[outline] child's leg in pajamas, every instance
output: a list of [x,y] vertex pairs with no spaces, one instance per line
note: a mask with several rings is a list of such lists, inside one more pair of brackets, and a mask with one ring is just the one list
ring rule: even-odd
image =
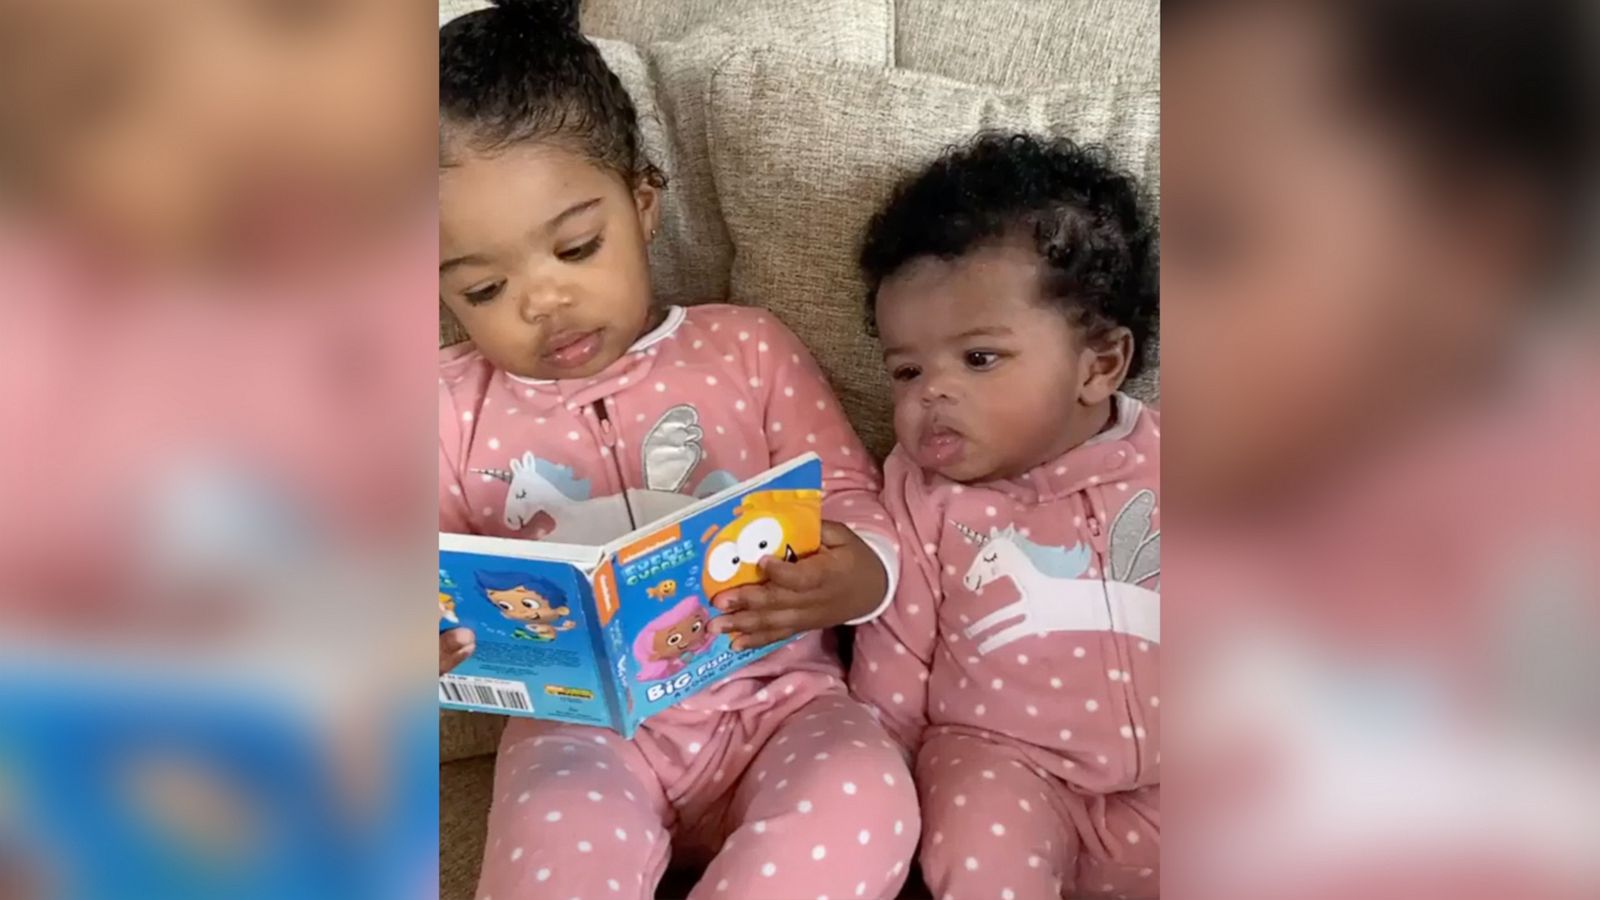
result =
[[477,896],[481,899],[603,897],[624,900],[649,900],[668,863],[671,840],[662,824],[669,808],[658,781],[633,745],[607,730],[515,720],[509,726],[498,757],[486,847]]
[[693,900],[791,900],[816,898],[884,900],[895,897],[907,877],[920,826],[915,791],[908,768],[886,733],[865,707],[842,693],[817,698],[790,716],[775,732],[746,768],[727,813],[733,830],[692,895]]
[[1159,785],[1133,791],[1097,796],[1076,795],[1066,791],[1069,815],[1080,835],[1083,848],[1077,863],[1077,889],[1082,895],[1133,898],[1153,898],[1159,896],[1160,843],[1159,820]]
[[1018,762],[1016,754],[997,744],[963,735],[940,735],[929,740],[919,752],[917,774],[925,825],[920,861],[924,878],[935,900],[1031,900],[1061,896],[1063,885],[1072,882],[1078,847],[1076,835],[1051,799],[1058,785]]

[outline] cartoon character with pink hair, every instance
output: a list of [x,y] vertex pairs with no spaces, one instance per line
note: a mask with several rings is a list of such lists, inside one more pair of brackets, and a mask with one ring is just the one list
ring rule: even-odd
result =
[[642,667],[637,680],[644,682],[655,681],[671,677],[684,669],[690,659],[708,648],[715,639],[709,630],[710,615],[701,603],[698,596],[689,596],[657,617],[638,633],[634,641],[633,654]]

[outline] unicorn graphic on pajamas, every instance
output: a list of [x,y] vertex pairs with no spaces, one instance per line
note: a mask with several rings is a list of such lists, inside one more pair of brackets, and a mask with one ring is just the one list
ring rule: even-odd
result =
[[[686,488],[703,457],[698,413],[692,406],[681,405],[668,410],[646,437],[641,449],[644,489],[595,498],[591,481],[578,478],[571,468],[536,457],[531,451],[511,460],[505,469],[477,468],[470,470],[487,481],[499,480],[508,484],[502,522],[515,533],[531,529],[531,539],[574,544],[600,543],[629,531],[634,525],[629,509],[652,511],[645,519],[672,513],[690,500],[673,498]],[[738,479],[726,470],[710,472],[693,493],[694,497],[705,497],[738,483]]]
[[531,528],[533,539],[576,543],[573,527],[582,528],[586,534],[591,531],[590,522],[623,523],[625,532],[628,516],[623,494],[594,498],[590,481],[577,478],[570,468],[535,457],[531,451],[512,459],[508,469],[472,469],[486,480],[497,479],[508,483],[503,520],[506,527],[518,532]]
[[[1020,598],[972,624],[963,634],[970,639],[995,631],[979,643],[978,652],[983,656],[1024,638],[1057,632],[1084,631],[1117,632],[1159,644],[1160,622],[1160,593],[1141,586],[1137,583],[1155,578],[1159,569],[1159,533],[1150,534],[1149,523],[1156,496],[1144,490],[1130,500],[1111,528],[1110,567],[1107,580],[1084,578],[1093,558],[1090,547],[1080,543],[1069,549],[1037,545],[1011,527],[993,528],[987,537],[961,524],[955,527],[980,550],[963,579],[964,587],[976,593],[998,581],[1010,579]],[[1020,618],[998,631],[993,629]]]

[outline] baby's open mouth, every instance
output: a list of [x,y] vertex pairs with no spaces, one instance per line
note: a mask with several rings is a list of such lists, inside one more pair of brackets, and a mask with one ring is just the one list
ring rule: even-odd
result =
[[604,345],[602,331],[595,330],[587,332],[565,333],[551,339],[544,354],[545,360],[559,368],[577,368],[585,365],[598,356]]
[[924,466],[936,469],[956,463],[964,456],[966,448],[966,440],[960,432],[942,425],[934,425],[924,431],[915,454]]

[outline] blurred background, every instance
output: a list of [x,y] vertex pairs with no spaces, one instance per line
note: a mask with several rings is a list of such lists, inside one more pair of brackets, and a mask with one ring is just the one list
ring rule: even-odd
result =
[[427,590],[434,576],[433,391],[437,47],[431,6],[387,0],[0,0],[0,579],[0,897],[433,897],[437,880],[437,752]]
[[1164,893],[1176,897],[1600,897],[1600,496],[1600,321],[1594,221],[1596,159],[1594,3],[1403,0],[1168,0],[1163,6],[1163,362],[1167,529],[1176,533],[1162,578],[1168,600]]

